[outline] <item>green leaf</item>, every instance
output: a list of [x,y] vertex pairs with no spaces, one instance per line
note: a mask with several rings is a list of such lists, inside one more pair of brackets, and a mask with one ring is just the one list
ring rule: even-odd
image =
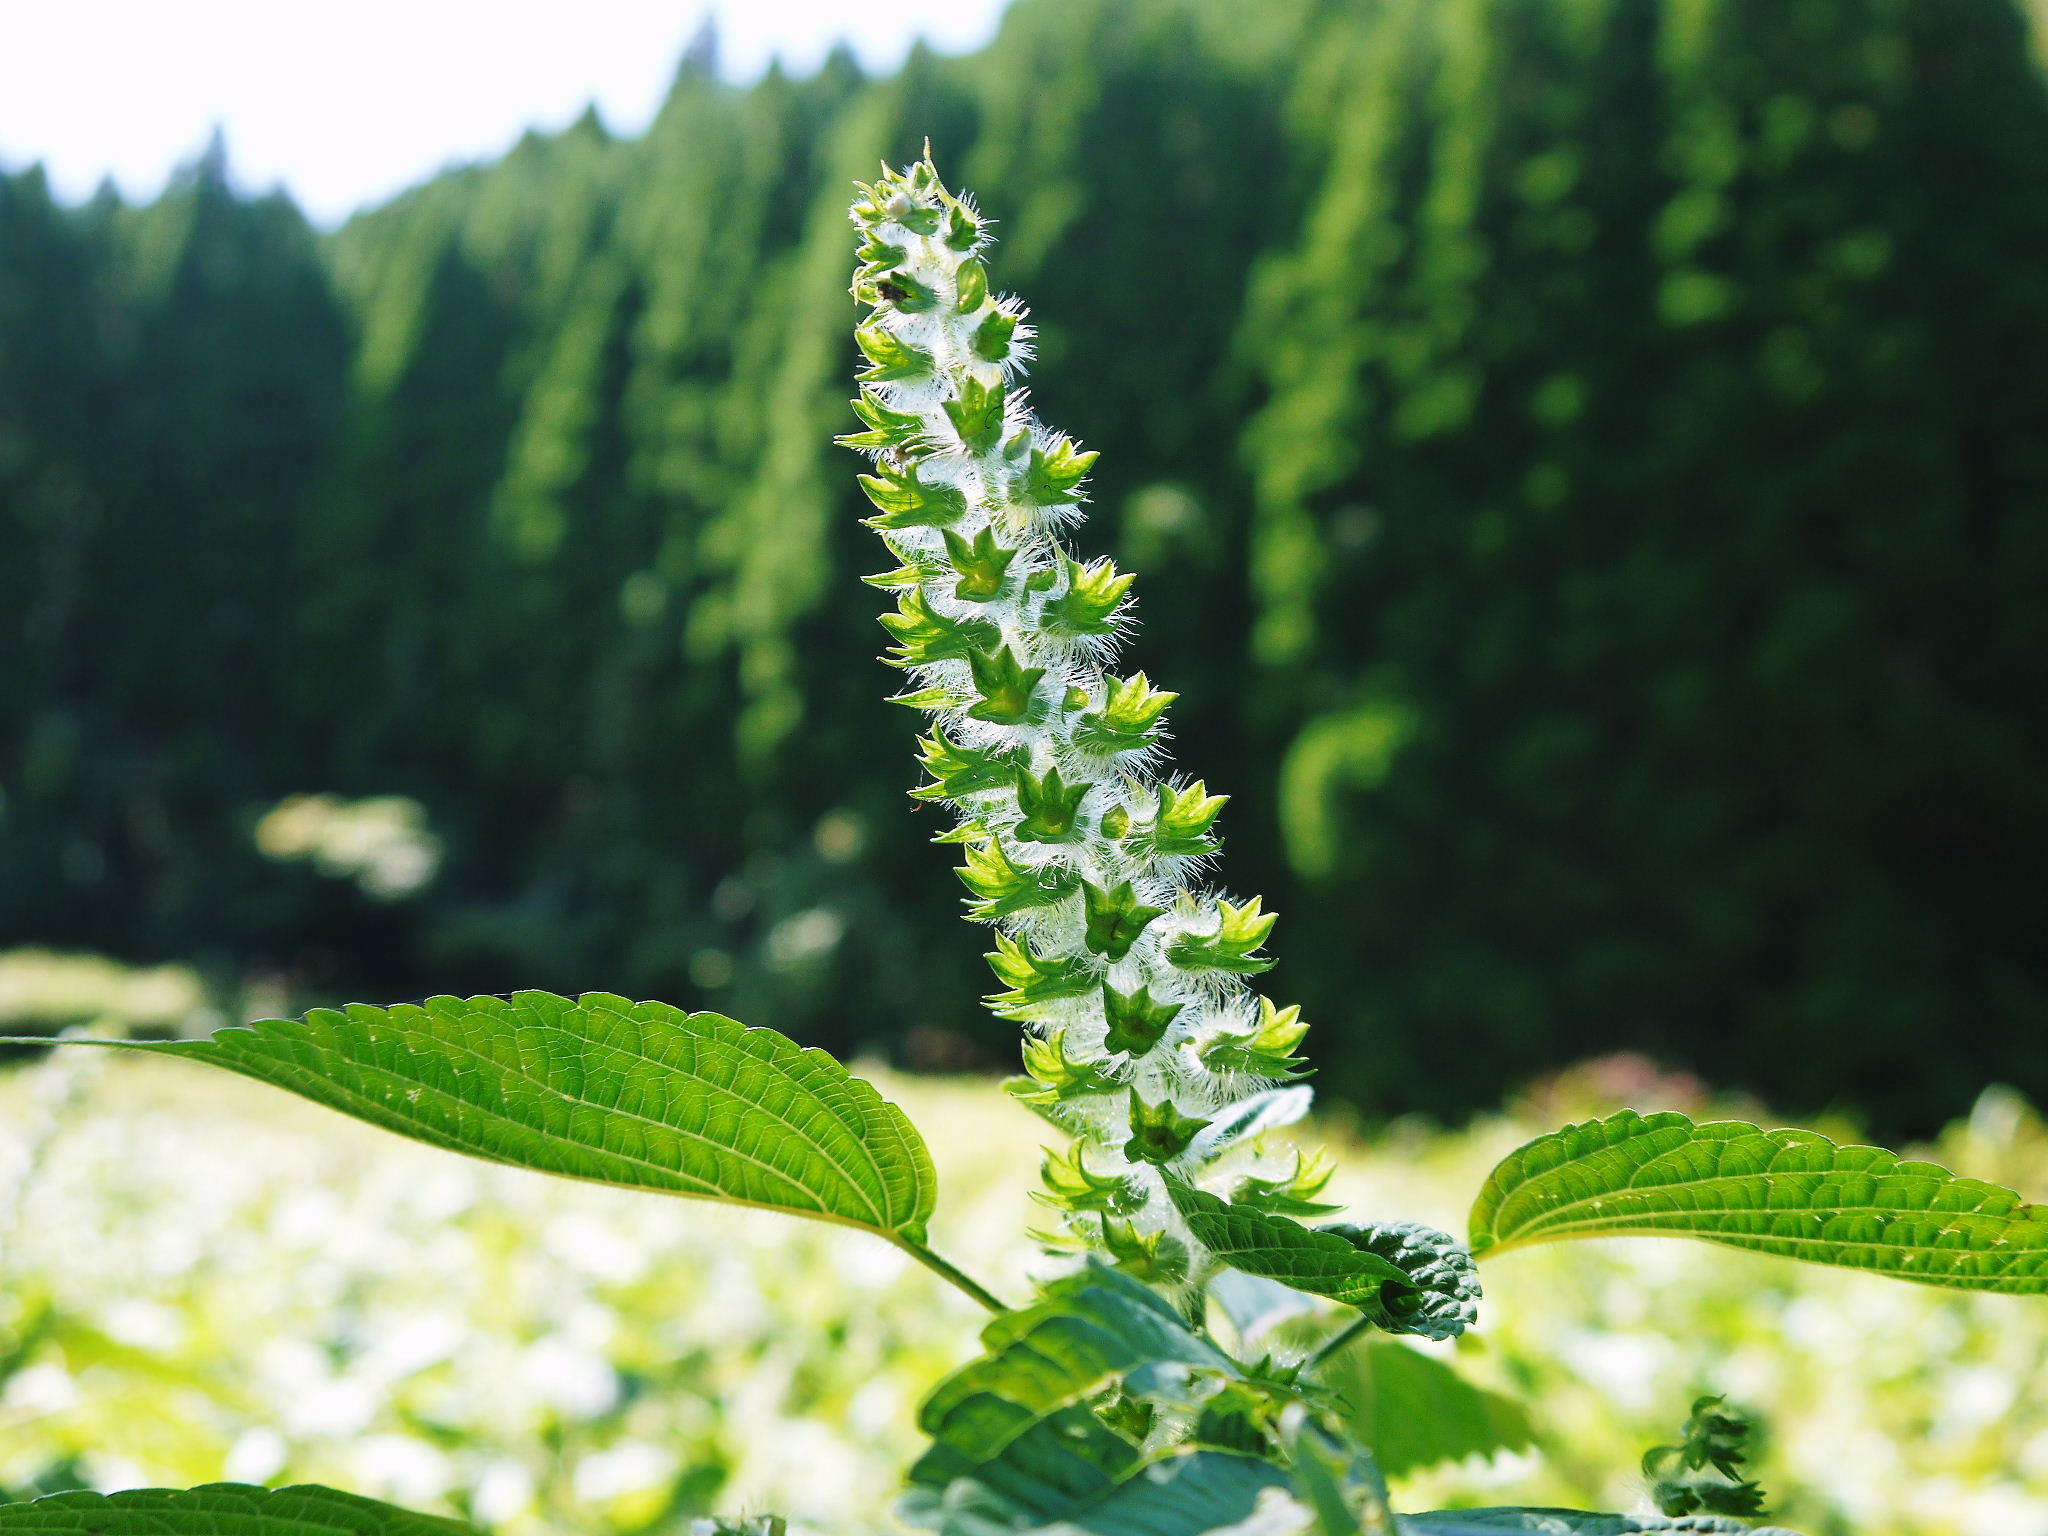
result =
[[[1264,1489],[1286,1486],[1277,1467],[1233,1452],[1185,1447],[1148,1457],[1139,1444],[1152,1392],[1181,1402],[1190,1384],[1244,1382],[1243,1370],[1151,1289],[1092,1258],[1080,1271],[1050,1284],[1032,1306],[996,1319],[982,1334],[988,1352],[939,1384],[922,1407],[919,1422],[935,1442],[911,1471],[912,1492],[901,1511],[912,1523],[953,1536],[985,1536],[1025,1530],[1043,1536],[1195,1536],[1245,1520]],[[1117,1389],[1135,1413],[1098,1415],[1092,1408]]]
[[1077,1407],[1140,1367],[1166,1362],[1235,1375],[1235,1367],[1227,1355],[1192,1330],[1174,1309],[1146,1286],[1092,1259],[1081,1271],[1050,1284],[1035,1305],[997,1318],[982,1332],[987,1353],[938,1384],[921,1409],[920,1425],[936,1442],[911,1472],[912,1481],[938,1485],[971,1471],[978,1476],[1025,1432],[1063,1410]]
[[1781,1527],[1753,1527],[1736,1520],[1709,1516],[1672,1519],[1656,1515],[1639,1516],[1591,1513],[1562,1509],[1520,1507],[1440,1511],[1401,1515],[1401,1528],[1409,1536],[1499,1536],[1505,1532],[1533,1533],[1537,1536],[1656,1536],[1660,1533],[1738,1533],[1744,1536],[1797,1536]]
[[31,1536],[57,1536],[61,1533],[92,1533],[96,1536],[277,1536],[474,1536],[473,1528],[453,1520],[417,1514],[362,1497],[312,1485],[271,1489],[221,1482],[188,1489],[143,1489],[116,1493],[64,1492],[29,1502],[0,1505],[0,1532]]
[[1539,1137],[1508,1156],[1490,1175],[1471,1213],[1472,1249],[1477,1255],[1571,1237],[1682,1236],[1782,1256],[1864,1270],[1930,1285],[2015,1294],[2048,1293],[2048,1211],[2003,1188],[1868,1146],[1842,1146],[1810,1130],[1771,1130],[1735,1120],[1699,1124],[1675,1112],[1645,1116],[1626,1111]]
[[935,1175],[926,1147],[901,1111],[823,1052],[719,1015],[593,992],[575,1000],[528,990],[505,997],[434,997],[420,1004],[313,1011],[302,1021],[269,1020],[188,1041],[80,1041],[211,1063],[281,1088],[413,1139],[500,1163],[618,1186],[732,1202],[855,1226],[907,1245],[922,1246],[935,1201]]
[[1398,1322],[1398,1309],[1415,1305],[1418,1297],[1409,1276],[1389,1259],[1357,1247],[1343,1235],[1306,1228],[1296,1222],[1231,1204],[1207,1192],[1173,1181],[1168,1189],[1197,1240],[1223,1262],[1241,1270],[1358,1308],[1384,1327]]
[[1472,1254],[1453,1238],[1424,1224],[1402,1221],[1370,1223],[1330,1223],[1316,1230],[1337,1235],[1363,1252],[1369,1252],[1393,1264],[1416,1290],[1413,1296],[1392,1298],[1387,1304],[1392,1318],[1381,1323],[1390,1331],[1441,1340],[1460,1335],[1475,1323],[1481,1291]]
[[1295,1527],[1299,1517],[1275,1510],[1275,1523],[1248,1525],[1267,1489],[1288,1489],[1288,1483],[1278,1467],[1252,1456],[1214,1449],[1184,1449],[1164,1455],[1132,1474],[1101,1497],[1038,1532],[1036,1536],[1201,1536],[1228,1531],[1235,1536],[1279,1536]]
[[1387,1476],[1396,1477],[1440,1463],[1527,1449],[1535,1442],[1527,1411],[1513,1399],[1471,1384],[1445,1362],[1402,1343],[1373,1338],[1338,1351],[1318,1368],[1319,1380],[1333,1391],[1348,1429],[1368,1448]]

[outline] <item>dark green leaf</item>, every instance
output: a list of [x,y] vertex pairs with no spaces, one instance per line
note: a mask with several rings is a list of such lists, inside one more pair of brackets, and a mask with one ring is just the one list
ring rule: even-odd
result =
[[1389,1261],[1406,1276],[1415,1294],[1383,1298],[1389,1319],[1381,1324],[1390,1331],[1440,1340],[1460,1335],[1475,1322],[1481,1290],[1472,1255],[1461,1243],[1439,1231],[1416,1222],[1393,1221],[1374,1223],[1331,1223],[1315,1230],[1340,1236],[1354,1246]]
[[1310,1229],[1290,1220],[1229,1203],[1204,1191],[1174,1182],[1169,1187],[1194,1236],[1220,1260],[1244,1271],[1358,1308],[1384,1327],[1398,1322],[1396,1309],[1414,1304],[1415,1286],[1399,1266],[1335,1233]]

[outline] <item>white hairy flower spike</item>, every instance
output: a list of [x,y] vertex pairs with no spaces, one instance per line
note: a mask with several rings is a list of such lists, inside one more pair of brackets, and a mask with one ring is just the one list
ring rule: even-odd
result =
[[1198,883],[1220,848],[1215,825],[1227,799],[1184,777],[1165,777],[1164,718],[1176,695],[1112,670],[1131,621],[1130,578],[1106,559],[1083,561],[1067,545],[1096,455],[1036,420],[1021,386],[1032,335],[1022,303],[989,288],[987,220],[941,184],[928,156],[862,187],[851,213],[862,238],[853,295],[871,308],[855,335],[867,363],[854,409],[868,429],[839,440],[874,457],[874,473],[860,477],[897,568],[868,580],[898,595],[886,660],[910,674],[900,701],[933,717],[920,751],[932,781],[912,793],[951,804],[960,822],[939,840],[963,846],[969,918],[995,928],[993,1011],[1026,1027],[1025,1074],[1011,1089],[1074,1140],[1048,1156],[1041,1198],[1066,1214],[1066,1241],[1086,1241],[1148,1279],[1187,1280],[1200,1257],[1166,1181],[1227,1188],[1235,1202],[1282,1214],[1314,1210],[1328,1164],[1260,1147],[1266,1133],[1304,1113],[1298,1012],[1255,996],[1246,981],[1272,964],[1261,950],[1274,916]]

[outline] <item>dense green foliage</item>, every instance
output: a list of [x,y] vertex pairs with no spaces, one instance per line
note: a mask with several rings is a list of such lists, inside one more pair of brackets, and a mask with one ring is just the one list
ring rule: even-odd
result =
[[[726,86],[700,52],[645,136],[619,141],[590,119],[318,236],[280,199],[238,197],[212,158],[151,207],[56,207],[33,171],[0,183],[0,931],[143,957],[196,956],[385,996],[528,985],[692,999],[826,1045],[904,1041],[915,1058],[1005,1060],[1008,1031],[973,1014],[977,953],[952,924],[933,853],[886,834],[912,781],[876,686],[860,501],[826,441],[844,422],[843,186],[924,138],[1004,215],[1004,277],[1036,300],[1040,384],[1102,459],[1097,542],[1152,577],[1134,662],[1173,678],[1178,743],[1234,800],[1233,876],[1291,915],[1277,942],[1333,1089],[1370,1104],[1462,1109],[1542,1065],[1627,1042],[1800,1105],[1845,1092],[1899,1126],[1957,1111],[1986,1077],[2048,1085],[2048,978],[2029,915],[2048,838],[2040,585],[2048,570],[2048,297],[2035,254],[2048,244],[2048,107],[2010,2],[1700,0],[1022,0],[988,50],[867,80],[843,57],[812,78]],[[416,797],[447,848],[439,883],[396,902],[262,859],[249,832],[265,808],[302,790]]]
[[[681,1514],[779,1510],[818,1536],[878,1536],[915,1445],[915,1409],[933,1383],[971,1356],[983,1314],[880,1241],[833,1226],[555,1179],[433,1151],[228,1074],[116,1052],[73,1052],[0,1077],[0,1167],[22,1202],[19,1226],[0,1219],[0,1491],[17,1500],[61,1488],[247,1481],[331,1484],[512,1536],[640,1536]],[[2037,1530],[2048,1501],[2048,1471],[2024,1454],[2048,1428],[2048,1399],[2022,1388],[2048,1340],[2048,1310],[2028,1300],[1919,1287],[1691,1243],[1621,1241],[1532,1247],[1494,1266],[1483,1329],[1456,1348],[1407,1339],[1362,1345],[1326,1363],[1359,1433],[1414,1508],[1501,1501],[1645,1510],[1641,1452],[1676,1440],[1688,1404],[1720,1388],[1765,1414],[1768,1431],[1750,1471],[1772,1494],[1775,1521],[1813,1536],[1968,1536]],[[930,1140],[943,1186],[933,1237],[1011,1300],[1025,1297],[1043,1123],[976,1081],[888,1076],[876,1082]],[[1456,1230],[1487,1168],[1517,1141],[1606,1104],[1574,1098],[1448,1134],[1407,1126],[1362,1142],[1323,1122],[1339,1167],[1330,1198]],[[2048,1185],[2048,1126],[2009,1095],[1995,1095],[1929,1152],[1947,1165],[2026,1190]],[[1300,1317],[1252,1349],[1312,1347],[1329,1325]],[[1487,1452],[1533,1438],[1534,1454],[1490,1463]]]

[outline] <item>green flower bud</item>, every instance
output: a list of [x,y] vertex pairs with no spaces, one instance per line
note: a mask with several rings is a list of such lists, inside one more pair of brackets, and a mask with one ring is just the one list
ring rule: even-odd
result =
[[1016,785],[1019,808],[1023,815],[1015,832],[1019,840],[1051,844],[1077,842],[1083,834],[1079,813],[1081,802],[1092,786],[1084,783],[1069,786],[1063,781],[1058,768],[1054,766],[1042,778],[1020,771]]
[[1240,974],[1257,974],[1270,968],[1274,960],[1254,953],[1263,942],[1277,920],[1277,914],[1262,913],[1260,898],[1254,897],[1238,907],[1226,901],[1217,902],[1218,930],[1210,935],[1184,934],[1169,947],[1169,959],[1180,969],[1188,971],[1224,971]]
[[993,529],[983,528],[971,542],[950,530],[945,531],[944,540],[948,558],[958,576],[952,594],[961,601],[990,602],[1001,596],[1005,574],[1019,551],[996,543]]
[[1075,741],[1086,750],[1104,755],[1144,749],[1150,743],[1165,710],[1179,695],[1152,689],[1144,672],[1125,679],[1113,678],[1108,681],[1105,701],[1099,709],[1083,715],[1075,732]]
[[879,621],[899,643],[890,649],[889,664],[905,668],[930,665],[946,659],[963,659],[996,642],[1000,635],[995,625],[983,618],[951,619],[933,609],[921,588],[911,588],[903,593],[896,613],[882,615]]
[[1130,881],[1125,881],[1106,891],[1092,882],[1082,883],[1086,928],[1084,941],[1089,950],[1114,963],[1123,959],[1147,926],[1165,913],[1165,909],[1140,903]]
[[1108,1050],[1136,1057],[1147,1054],[1161,1042],[1168,1028],[1181,1013],[1185,1005],[1178,1003],[1153,1003],[1149,988],[1142,986],[1129,994],[1121,993],[1104,983],[1104,1012],[1108,1027],[1104,1043]]
[[991,922],[1031,909],[1051,905],[1072,894],[1080,878],[1076,873],[1057,866],[1019,866],[1010,859],[998,839],[991,837],[985,844],[969,847],[965,862],[956,873],[978,901],[970,906],[969,915],[974,921]]
[[979,701],[969,712],[972,718],[1000,725],[1019,725],[1033,723],[1043,714],[1043,702],[1034,698],[1035,688],[1045,674],[1044,668],[1025,668],[1010,647],[1004,646],[992,653],[978,653],[968,658]]
[[1129,1093],[1130,1127],[1131,1133],[1123,1148],[1126,1158],[1161,1165],[1173,1162],[1187,1152],[1196,1134],[1210,1123],[1207,1118],[1182,1115],[1169,1098],[1156,1105],[1147,1103],[1135,1088]]

